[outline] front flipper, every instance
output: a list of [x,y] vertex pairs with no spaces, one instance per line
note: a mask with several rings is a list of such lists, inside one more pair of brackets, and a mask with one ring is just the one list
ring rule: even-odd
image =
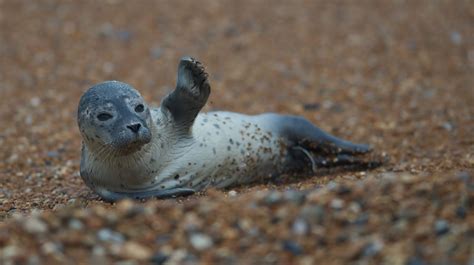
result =
[[162,103],[162,106],[170,112],[175,122],[187,128],[190,128],[199,112],[205,104],[210,94],[210,86],[208,80],[208,75],[205,71],[204,66],[198,61],[190,57],[183,57],[180,61],[178,68],[177,82],[176,89],[165,98]]
[[112,202],[127,198],[140,200],[141,199],[152,198],[163,199],[179,197],[187,196],[191,195],[195,193],[195,189],[185,188],[173,188],[175,189],[161,190],[140,191],[130,192],[113,192],[108,190],[102,189],[97,189],[96,191],[105,201]]

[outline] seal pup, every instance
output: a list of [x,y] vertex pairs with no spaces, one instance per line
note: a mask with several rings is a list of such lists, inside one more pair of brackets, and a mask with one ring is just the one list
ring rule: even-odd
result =
[[207,74],[202,64],[191,57],[184,57],[179,61],[176,89],[163,99],[160,108],[149,107],[138,91],[128,84],[117,81],[107,81],[94,86],[84,93],[79,102],[77,119],[79,128],[83,139],[80,174],[86,185],[100,195],[104,200],[113,201],[125,198],[170,197],[188,195],[211,186],[219,188],[256,181],[262,178],[291,173],[312,174],[322,167],[352,164],[359,162],[354,155],[370,152],[369,146],[364,144],[355,144],[328,134],[301,117],[268,113],[254,116],[222,111],[205,113],[199,113],[210,95],[210,87]]

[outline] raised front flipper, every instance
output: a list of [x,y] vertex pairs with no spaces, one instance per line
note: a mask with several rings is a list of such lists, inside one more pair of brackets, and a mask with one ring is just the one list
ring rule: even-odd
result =
[[176,89],[165,98],[162,103],[162,106],[170,112],[175,122],[186,128],[190,128],[199,112],[205,104],[210,94],[210,86],[208,80],[208,75],[205,71],[204,66],[198,61],[190,57],[183,57],[180,61],[178,68],[177,82]]
[[142,191],[130,192],[113,192],[108,190],[102,189],[97,189],[96,191],[105,201],[112,202],[123,199],[141,199],[152,198],[163,199],[187,196],[191,195],[195,193],[195,189],[185,188],[173,188],[175,189],[159,190]]

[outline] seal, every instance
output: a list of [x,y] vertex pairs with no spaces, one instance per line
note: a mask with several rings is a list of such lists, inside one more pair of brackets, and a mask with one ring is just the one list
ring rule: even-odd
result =
[[205,113],[199,113],[210,95],[210,87],[207,73],[201,63],[190,57],[184,57],[179,61],[176,89],[162,100],[161,106],[157,108],[148,106],[138,91],[128,84],[117,81],[107,81],[94,86],[84,93],[79,102],[77,119],[81,135],[83,139],[80,174],[86,185],[100,195],[104,200],[115,201],[124,198],[134,198],[138,199],[152,197],[163,198],[188,195],[211,186],[219,188],[248,183],[285,174],[313,174],[320,168],[358,163],[356,155],[369,152],[371,148],[364,144],[356,144],[340,139],[321,130],[302,117],[269,113],[251,116],[237,113],[220,111]]

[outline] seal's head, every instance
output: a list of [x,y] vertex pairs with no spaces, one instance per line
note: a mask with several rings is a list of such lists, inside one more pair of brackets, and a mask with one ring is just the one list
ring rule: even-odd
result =
[[151,141],[151,134],[150,125],[152,125],[150,111],[139,92],[128,84],[116,81],[107,81],[96,85],[92,87],[81,97],[78,109],[78,123],[81,134],[87,147],[91,149],[98,149],[111,151],[119,155],[126,155],[138,151],[145,145]]

